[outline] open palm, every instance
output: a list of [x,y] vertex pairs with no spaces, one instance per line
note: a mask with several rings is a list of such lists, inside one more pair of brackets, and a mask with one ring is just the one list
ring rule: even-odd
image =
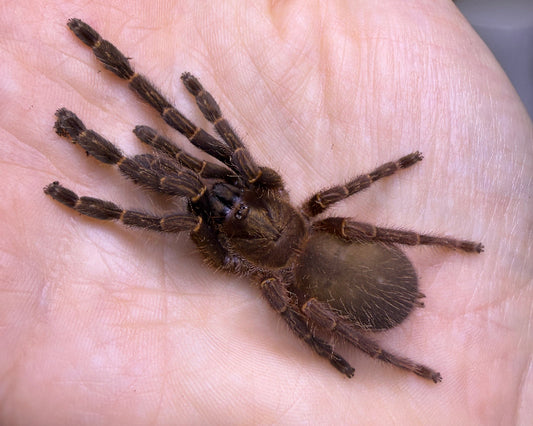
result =
[[[531,398],[531,378],[526,374],[533,341],[529,335],[532,269],[526,262],[533,234],[526,206],[531,175],[533,125],[501,70],[450,1],[444,1],[386,2],[254,2],[253,7],[234,0],[202,7],[195,2],[151,3],[109,2],[104,7],[70,3],[41,9],[38,2],[8,2],[1,11],[1,90],[4,109],[0,115],[2,175],[1,348],[0,422],[27,424],[109,423],[114,424],[325,422],[329,423],[445,420],[504,423],[524,420],[527,395]],[[416,150],[424,152],[424,161],[331,209],[337,214],[381,225],[484,241],[486,252],[478,256],[425,247],[406,250],[420,275],[427,308],[416,310],[402,326],[375,337],[386,348],[440,370],[444,381],[438,385],[372,360],[345,344],[336,345],[356,369],[354,380],[345,378],[299,341],[245,280],[206,269],[186,235],[161,235],[82,217],[45,197],[41,188],[55,179],[82,194],[112,200],[125,207],[157,212],[180,209],[182,205],[142,191],[53,133],[54,111],[64,105],[131,155],[144,149],[130,131],[136,124],[148,124],[161,130],[195,155],[200,155],[109,72],[103,70],[91,53],[64,26],[69,17],[83,18],[127,54],[138,71],[148,76],[195,123],[208,127],[178,79],[182,71],[192,71],[211,92],[259,162],[281,172],[296,205],[318,190]]]

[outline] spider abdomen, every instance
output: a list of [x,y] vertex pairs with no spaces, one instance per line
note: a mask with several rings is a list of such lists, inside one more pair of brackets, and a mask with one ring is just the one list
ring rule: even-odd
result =
[[311,235],[304,248],[295,268],[295,287],[303,301],[313,297],[326,303],[340,314],[348,318],[358,327],[363,329],[382,330],[394,327],[406,318],[421,295],[418,291],[418,282],[416,273],[411,263],[402,251],[395,246],[376,243],[354,243],[346,242],[330,234],[318,232]]

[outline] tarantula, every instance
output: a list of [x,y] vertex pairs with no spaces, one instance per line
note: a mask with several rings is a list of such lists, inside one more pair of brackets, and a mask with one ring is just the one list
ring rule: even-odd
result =
[[127,157],[113,144],[92,130],[88,130],[75,114],[63,108],[56,112],[55,132],[82,147],[89,155],[104,163],[118,166],[121,173],[143,187],[163,194],[187,198],[187,209],[162,217],[124,209],[111,202],[89,197],[80,197],[57,182],[50,183],[43,191],[54,199],[84,215],[103,220],[117,220],[126,225],[169,233],[187,231],[208,264],[220,270],[247,276],[257,285],[272,308],[279,313],[292,331],[348,378],[353,376],[355,370],[321,335],[337,336],[369,355],[439,383],[441,375],[431,368],[385,351],[364,332],[390,329],[403,321],[414,307],[423,307],[415,268],[397,245],[438,245],[469,252],[482,252],[483,246],[479,243],[379,227],[342,217],[314,218],[333,204],[369,187],[373,182],[418,163],[423,157],[418,151],[381,166],[342,185],[330,187],[315,194],[297,208],[291,204],[280,175],[271,168],[259,166],[222,114],[218,104],[193,75],[185,72],[181,78],[186,88],[195,98],[200,111],[213,125],[221,140],[215,138],[182,115],[145,77],[134,72],[127,58],[113,45],[104,39],[90,26],[78,19],[70,19],[67,25],[81,41],[90,47],[104,67],[126,81],[136,94],[159,112],[165,122],[188,138],[193,145],[215,158],[218,162],[203,161],[185,152],[147,126],[137,126],[133,131],[139,139],[153,148],[155,153]]

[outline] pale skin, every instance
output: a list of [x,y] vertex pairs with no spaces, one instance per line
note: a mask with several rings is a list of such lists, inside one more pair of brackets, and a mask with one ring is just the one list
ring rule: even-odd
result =
[[[254,2],[252,7],[235,0],[201,7],[194,2],[71,2],[42,8],[39,2],[5,2],[0,8],[0,90],[3,107],[0,115],[2,178],[0,277],[0,424],[71,424],[268,423],[407,423],[502,424],[525,423],[532,403],[531,266],[532,123],[502,70],[450,1],[386,2]],[[483,242],[486,252],[476,255],[431,248],[406,249],[418,272],[427,307],[415,310],[401,326],[375,337],[385,348],[431,366],[444,376],[438,385],[376,361],[340,342],[335,346],[356,368],[354,379],[345,378],[294,336],[245,279],[206,269],[187,236],[161,235],[82,217],[47,197],[41,189],[55,179],[82,194],[112,200],[126,207],[160,213],[176,207],[125,182],[112,167],[102,166],[53,132],[54,110],[65,106],[131,155],[144,149],[130,131],[139,123],[159,128],[193,154],[186,139],[167,129],[156,113],[138,101],[121,80],[107,72],[64,25],[71,16],[84,19],[131,58],[136,70],[147,75],[178,108],[198,124],[205,124],[178,78],[183,71],[192,71],[213,94],[258,161],[281,172],[296,205],[316,191],[419,149],[425,160],[337,206],[330,214],[349,216],[379,225],[439,234]]]

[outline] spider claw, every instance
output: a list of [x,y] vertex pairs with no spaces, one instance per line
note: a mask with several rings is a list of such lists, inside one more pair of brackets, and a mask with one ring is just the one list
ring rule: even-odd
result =
[[436,372],[431,376],[431,378],[434,383],[438,383],[442,381],[442,377],[440,373]]
[[343,374],[347,376],[348,378],[352,378],[354,375],[355,369],[343,358],[339,355],[335,353],[332,353],[331,356],[330,361],[333,366]]
[[75,18],[68,19],[67,25],[69,28],[83,43],[92,48],[96,44],[100,38],[99,34],[91,27],[79,19]]

